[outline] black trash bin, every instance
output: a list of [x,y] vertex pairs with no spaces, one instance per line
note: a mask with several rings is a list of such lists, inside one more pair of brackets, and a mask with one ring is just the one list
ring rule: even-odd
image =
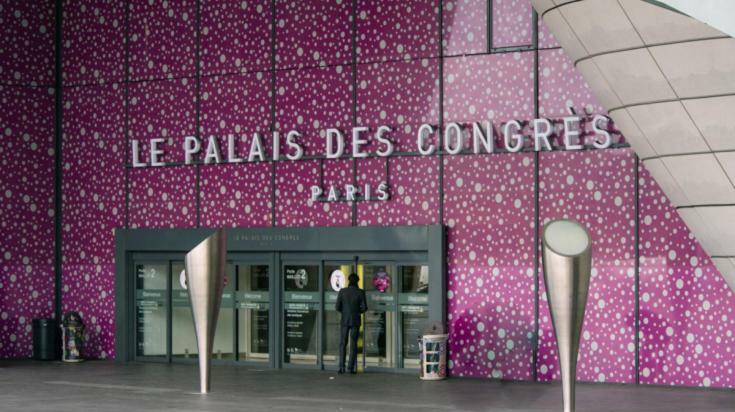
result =
[[43,318],[39,319],[33,319],[32,323],[33,345],[33,359],[40,360],[58,360],[60,355],[59,332],[58,324],[56,320],[52,318]]

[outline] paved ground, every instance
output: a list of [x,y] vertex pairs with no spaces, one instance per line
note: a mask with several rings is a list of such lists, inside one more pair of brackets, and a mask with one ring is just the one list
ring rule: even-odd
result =
[[[305,412],[346,411],[429,411],[530,411],[561,412],[561,389],[559,384],[507,383],[474,379],[451,379],[439,382],[423,382],[411,375],[376,373],[341,376],[329,372],[302,370],[258,370],[245,367],[217,366],[213,368],[212,393],[206,396],[194,392],[198,387],[196,366],[134,363],[88,362],[81,364],[44,363],[31,361],[0,361],[0,410],[5,411],[233,411],[301,411]],[[685,411],[735,411],[735,391],[587,384],[580,384],[578,388],[577,412],[631,411],[664,412]]]

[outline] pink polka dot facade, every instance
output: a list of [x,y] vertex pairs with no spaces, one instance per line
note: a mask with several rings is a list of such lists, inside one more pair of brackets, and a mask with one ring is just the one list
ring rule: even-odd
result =
[[196,68],[195,64],[196,48],[196,2],[192,0],[167,1],[157,2],[142,0],[129,0],[129,62],[128,73],[131,79],[138,80],[161,78],[173,78],[194,75]]
[[514,119],[525,119],[533,117],[534,108],[533,97],[533,52],[515,52],[511,53],[451,58],[445,60],[444,81],[445,98],[444,105],[444,118],[456,121],[477,121],[489,119],[498,122]]
[[582,77],[573,67],[573,62],[561,48],[539,51],[539,115],[557,118],[570,115],[570,107],[578,113],[600,113],[604,112],[600,103],[592,94],[591,90]]
[[516,156],[461,156],[445,160],[445,223],[448,229],[448,298],[447,303],[450,328],[450,369],[453,375],[524,380],[532,379],[532,360],[535,317],[534,308],[534,156],[529,153]]
[[[421,124],[426,123],[437,125],[439,120],[439,80],[438,76],[439,60],[429,58],[404,62],[375,63],[357,66],[357,76],[356,107],[358,124],[375,128],[381,125],[391,125],[396,151],[412,152],[416,149],[416,133]],[[377,148],[369,146],[373,151]]]
[[531,24],[532,16],[532,10],[530,2],[526,0],[492,0],[492,8],[493,18],[492,45],[496,48],[522,46],[529,46],[532,42],[532,28]]
[[197,206],[195,185],[196,177],[196,168],[181,166],[174,167],[134,169],[130,172],[129,213],[130,227],[134,228],[187,227],[195,227]]
[[352,32],[351,28],[352,0],[341,0],[319,1],[314,2],[293,0],[277,0],[276,5],[276,22],[278,30],[276,30],[276,68],[283,68],[306,67],[347,64],[352,61]]
[[270,66],[272,52],[270,39],[272,22],[272,13],[271,2],[267,0],[248,1],[226,0],[200,2],[200,11],[201,27],[199,32],[201,45],[201,60],[200,67],[204,75],[240,73],[267,70]]
[[[343,226],[351,225],[351,206],[346,203],[332,203],[308,200],[309,188],[313,185],[320,185],[321,167],[319,159],[289,163],[280,163],[276,165],[276,218],[276,226],[285,227]],[[345,167],[344,161],[334,167]],[[332,180],[337,177],[332,173]]]
[[[596,114],[604,110],[541,21],[536,29],[527,0],[363,1],[131,1],[104,3],[86,1],[64,2],[61,245],[62,310],[80,310],[89,328],[85,357],[114,358],[114,231],[119,228],[374,226],[444,224],[447,228],[448,329],[450,336],[450,371],[453,376],[519,380],[557,380],[558,362],[535,242],[544,222],[557,217],[574,217],[589,227],[595,241],[594,270],[580,356],[579,379],[591,381],[733,388],[735,298],[645,169],[636,170],[635,157],[629,148],[596,151],[443,156],[396,155],[390,158],[287,161],[185,166],[180,146],[187,135],[234,137],[239,154],[248,151],[254,131],[260,133],[266,148],[271,147],[271,130],[299,130],[308,155],[323,154],[325,128],[390,125],[398,152],[415,152],[417,128],[424,123],[525,120],[538,116],[555,119],[568,114],[568,107]],[[54,170],[53,9],[25,2],[0,6],[3,32],[0,65],[1,138],[0,241],[0,358],[27,357],[31,351],[30,319],[51,316],[54,310]],[[338,187],[354,182],[360,185],[390,182],[390,200],[357,203],[309,201],[309,186]],[[140,139],[143,154],[151,138],[164,137],[166,168],[132,168],[131,140]],[[640,306],[636,346],[636,298]],[[538,60],[532,47],[538,35]]]
[[122,81],[125,77],[124,71],[125,41],[125,2],[99,2],[65,1],[63,16],[63,66],[62,73],[64,81],[68,84],[105,83]]
[[641,250],[640,273],[640,335],[641,341],[640,373],[641,381],[648,384],[732,388],[735,384],[735,307],[733,303],[735,297],[707,255],[693,237],[660,188],[645,169],[641,168],[640,175],[640,246]]
[[54,311],[54,197],[53,188],[54,176],[53,125],[53,90],[43,87],[28,87],[0,85],[0,128],[0,227],[3,234],[0,238],[0,357],[5,358],[27,357],[31,355],[31,323],[33,318],[51,316]]
[[26,85],[51,85],[54,80],[53,66],[54,46],[54,21],[52,4],[47,2],[17,1],[11,1],[0,4],[0,78],[3,84]]
[[[635,290],[635,167],[632,152],[626,149],[576,153],[562,152],[541,155],[540,162],[539,201],[540,231],[545,223],[553,219],[566,218],[573,219],[586,226],[593,240],[592,257],[592,274],[580,347],[578,379],[586,381],[609,382],[635,382]],[[538,373],[541,380],[559,378],[558,361],[555,340],[541,273],[540,282]]]
[[[303,136],[298,140],[303,143],[305,155],[322,155],[325,150],[325,129],[330,128],[336,128],[343,131],[351,127],[352,107],[350,99],[352,86],[351,81],[351,73],[348,67],[340,66],[276,72],[276,124],[278,130],[298,130]],[[287,149],[284,138],[281,143],[285,154]]]
[[443,3],[443,47],[445,56],[482,53],[487,51],[488,44],[488,17],[487,10],[488,4],[487,0],[448,0]]
[[[140,142],[139,158],[141,162],[149,164],[150,160],[144,154],[149,152],[149,145],[150,139],[161,138],[165,140],[160,146],[167,149],[162,158],[164,162],[184,162],[183,151],[170,149],[180,148],[186,136],[194,135],[196,124],[194,119],[197,96],[194,81],[187,78],[173,80],[157,80],[131,83],[128,87],[128,141],[136,140]],[[133,152],[131,143],[128,152],[128,163],[133,163]]]
[[211,165],[201,168],[201,184],[199,196],[202,201],[201,206],[201,225],[205,227],[267,227],[271,225],[271,210],[270,206],[271,182],[272,173],[269,163],[256,163],[244,165]]
[[380,226],[391,225],[416,225],[435,224],[438,220],[438,195],[439,191],[438,174],[439,163],[436,158],[391,158],[386,167],[380,158],[369,164],[358,163],[358,183],[367,182],[374,188],[381,182],[390,182],[391,186],[390,194],[391,202],[382,202],[378,201],[358,203],[357,211],[359,224]]
[[358,61],[362,63],[367,62],[398,60],[409,60],[438,55],[439,39],[437,35],[438,25],[438,3],[433,1],[413,0],[396,1],[374,0],[357,0],[357,9],[356,22],[357,26],[356,41],[356,53]]

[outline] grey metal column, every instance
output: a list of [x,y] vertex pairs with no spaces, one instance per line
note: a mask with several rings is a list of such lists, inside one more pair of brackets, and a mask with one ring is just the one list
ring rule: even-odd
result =
[[586,229],[576,221],[568,220],[555,220],[546,224],[543,231],[543,264],[546,292],[557,342],[563,390],[563,412],[575,412],[575,393],[576,369],[580,337],[583,324],[591,271],[591,239]]
[[216,326],[220,308],[225,278],[226,239],[224,229],[219,229],[196,246],[185,257],[185,265],[186,279],[191,305],[197,341],[199,359],[200,379],[200,387],[201,393],[208,393],[210,389],[210,374],[212,350]]

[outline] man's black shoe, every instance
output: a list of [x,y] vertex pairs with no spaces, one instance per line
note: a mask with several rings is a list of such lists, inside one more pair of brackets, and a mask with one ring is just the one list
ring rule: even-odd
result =
[[350,372],[348,373],[355,375],[353,374],[357,374],[358,373],[354,370],[350,370]]
[[345,370],[343,369],[339,369],[338,372],[338,374],[344,374],[345,372]]

